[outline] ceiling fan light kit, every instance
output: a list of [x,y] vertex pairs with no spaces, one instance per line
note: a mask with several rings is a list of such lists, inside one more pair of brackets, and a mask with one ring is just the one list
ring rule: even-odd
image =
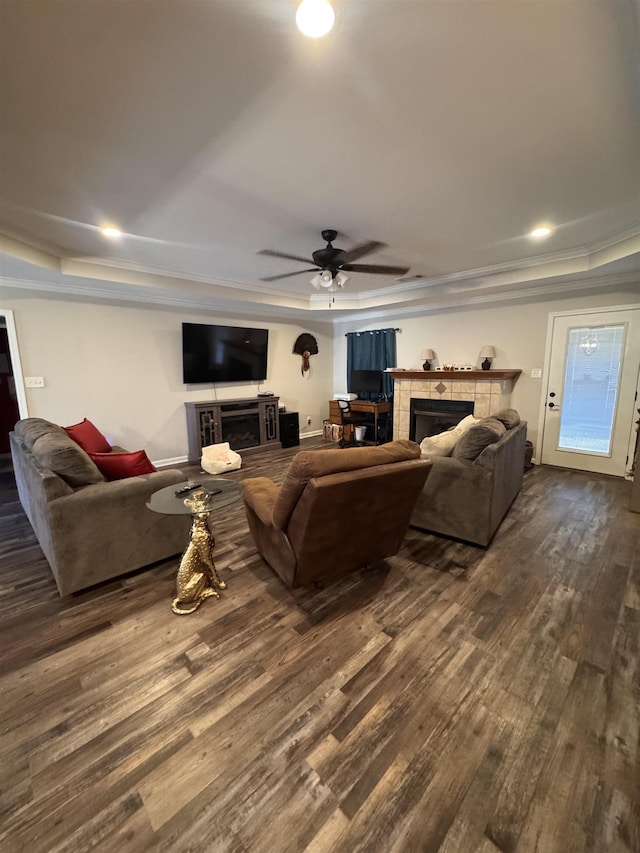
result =
[[310,282],[314,288],[318,290],[322,288],[331,290],[335,288],[341,288],[345,287],[350,278],[342,272],[337,272],[335,277],[330,270],[323,270],[322,272],[315,275]]

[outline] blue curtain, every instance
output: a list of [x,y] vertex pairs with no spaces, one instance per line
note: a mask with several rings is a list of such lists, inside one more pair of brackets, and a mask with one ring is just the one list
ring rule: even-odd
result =
[[[378,370],[382,371],[390,367],[396,367],[396,329],[391,328],[359,332],[347,333],[347,387],[351,392],[350,379],[352,370]],[[383,391],[390,399],[393,394],[393,378],[387,374],[383,374]],[[371,399],[376,394],[368,394]]]

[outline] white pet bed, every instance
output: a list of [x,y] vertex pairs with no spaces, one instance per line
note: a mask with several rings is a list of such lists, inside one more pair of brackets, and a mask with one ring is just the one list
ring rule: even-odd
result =
[[210,474],[218,474],[239,469],[242,463],[242,459],[240,454],[230,449],[229,442],[223,442],[208,446],[202,448],[201,465],[202,469]]

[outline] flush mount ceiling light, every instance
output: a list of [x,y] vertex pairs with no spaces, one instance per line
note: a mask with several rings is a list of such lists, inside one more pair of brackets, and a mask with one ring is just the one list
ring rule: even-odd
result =
[[311,38],[320,38],[327,34],[333,26],[335,18],[334,10],[328,0],[303,0],[298,7],[296,14],[296,23],[300,31],[305,35]]
[[107,225],[100,228],[102,235],[110,239],[116,239],[121,238],[122,234],[121,230],[116,227],[111,225]]
[[530,239],[538,240],[543,239],[547,237],[552,233],[552,229],[549,226],[544,225],[534,228],[529,234]]

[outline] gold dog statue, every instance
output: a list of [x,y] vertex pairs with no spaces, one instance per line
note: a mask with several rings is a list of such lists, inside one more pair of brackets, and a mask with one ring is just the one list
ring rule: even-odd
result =
[[208,523],[210,513],[209,500],[210,496],[205,490],[198,490],[183,502],[192,510],[193,518],[189,544],[181,559],[176,580],[176,596],[172,602],[172,611],[179,615],[189,614],[195,611],[206,598],[213,597],[219,598],[219,590],[227,589],[227,584],[220,580],[212,556],[215,541],[210,531]]

